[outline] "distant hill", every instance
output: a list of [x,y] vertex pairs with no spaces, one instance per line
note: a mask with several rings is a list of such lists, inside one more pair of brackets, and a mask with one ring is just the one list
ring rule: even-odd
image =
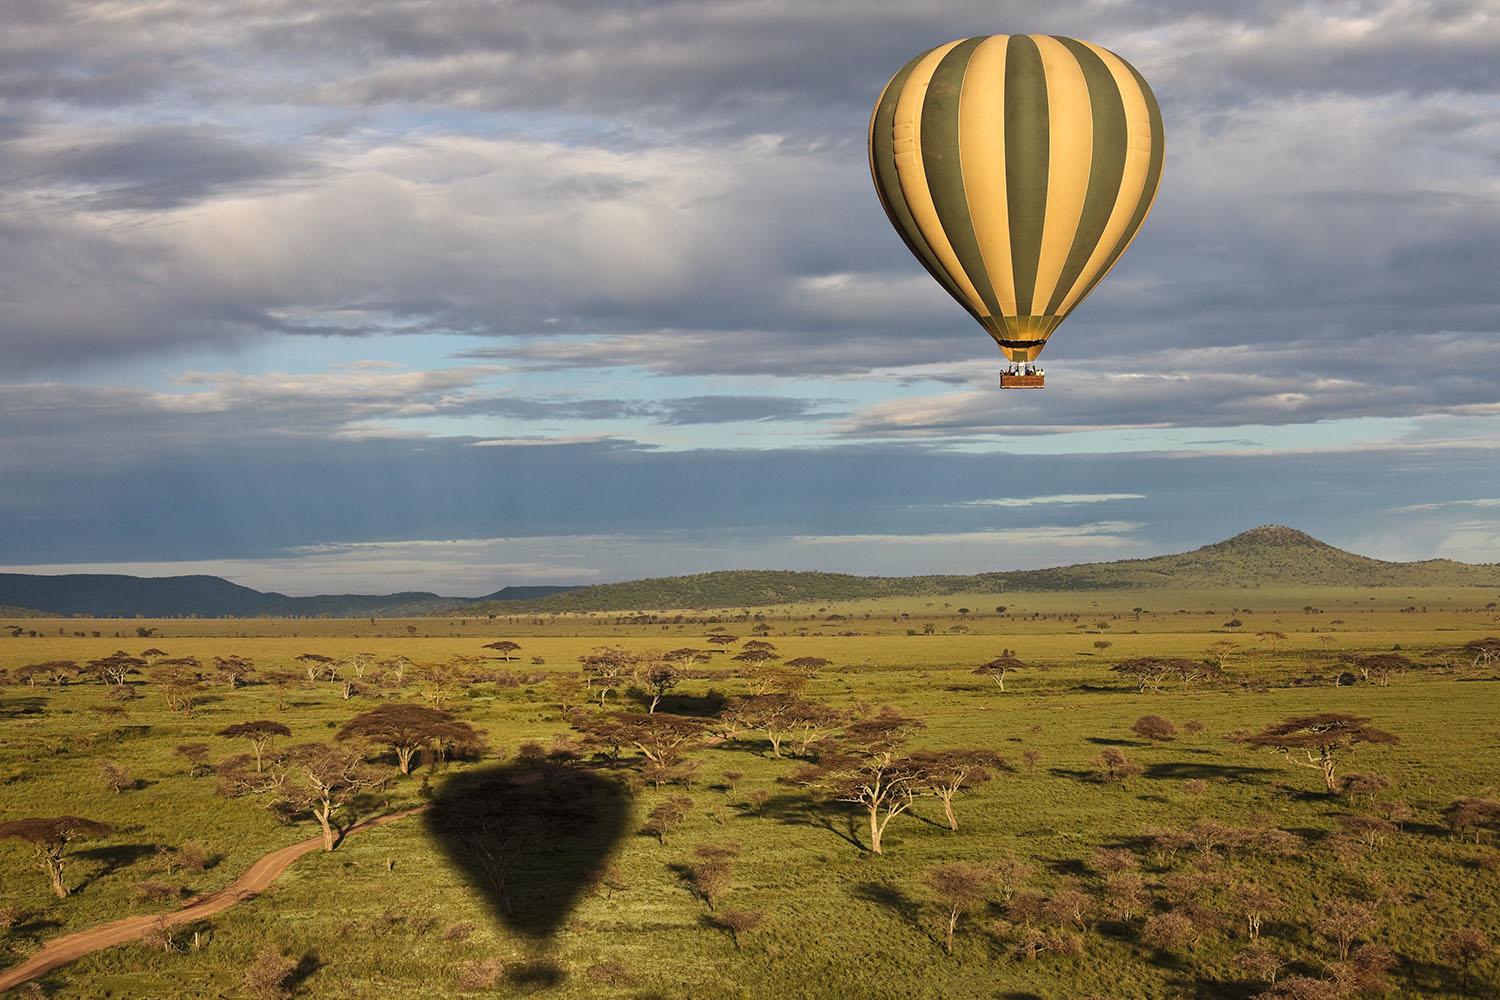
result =
[[1187,553],[1041,569],[962,575],[868,577],[834,573],[756,570],[725,571],[588,586],[510,586],[480,598],[451,598],[423,591],[384,595],[327,595],[300,597],[257,591],[214,576],[143,577],[87,574],[59,575],[0,574],[0,611],[19,618],[30,608],[49,614],[112,617],[399,617],[444,614],[502,614],[520,611],[569,612],[744,607],[815,601],[1021,591],[1066,591],[1200,586],[1227,589],[1285,586],[1417,587],[1422,586],[1500,586],[1500,564],[1473,565],[1449,560],[1386,562],[1344,551],[1285,526],[1263,526]]
[[[1436,586],[1500,586],[1500,564],[1473,565],[1449,560],[1386,562],[1344,551],[1289,527],[1263,526],[1186,553],[1043,569],[960,575],[868,577],[816,572],[766,571],[726,571],[589,586],[523,605],[526,609],[550,611],[602,611],[752,606],[820,600],[846,600],[892,596],[932,596],[962,592],[1065,591],[1199,586],[1233,589],[1283,585],[1395,587]],[[502,611],[520,610],[514,604]],[[483,601],[470,610],[482,610]]]
[[45,614],[114,617],[312,617],[417,616],[461,608],[477,600],[496,605],[518,600],[533,600],[566,591],[566,587],[507,587],[478,599],[445,597],[427,592],[406,592],[387,595],[326,595],[299,597],[251,589],[214,576],[201,575],[147,578],[124,575],[92,574],[41,575],[25,574],[0,574],[0,605],[15,605],[9,617],[22,617],[25,609],[37,609]]

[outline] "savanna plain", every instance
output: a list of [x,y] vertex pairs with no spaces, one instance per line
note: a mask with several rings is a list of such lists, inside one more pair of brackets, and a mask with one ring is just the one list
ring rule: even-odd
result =
[[[50,941],[121,917],[169,913],[234,881],[262,854],[320,835],[324,811],[334,849],[310,851],[263,892],[204,920],[154,926],[143,939],[92,953],[16,988],[15,996],[98,997],[1214,997],[1500,996],[1500,638],[1500,593],[1478,587],[970,594],[707,611],[383,619],[0,619],[0,885],[4,967],[20,964]],[[17,821],[58,817],[91,820],[60,846]],[[425,811],[345,838],[352,823],[421,805]]]

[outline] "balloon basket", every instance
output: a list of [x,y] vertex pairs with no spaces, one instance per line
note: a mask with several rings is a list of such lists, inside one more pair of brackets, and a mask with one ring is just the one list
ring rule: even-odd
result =
[[1000,385],[1002,389],[1041,389],[1045,387],[1045,376],[1041,374],[1013,374],[1003,373],[1000,377]]

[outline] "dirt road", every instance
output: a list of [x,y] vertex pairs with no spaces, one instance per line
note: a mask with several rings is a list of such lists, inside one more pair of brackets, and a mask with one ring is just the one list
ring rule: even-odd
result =
[[[178,910],[125,918],[50,941],[24,962],[0,972],[0,991],[13,988],[87,954],[141,938],[160,923],[170,927],[212,916],[240,902],[254,897],[269,886],[292,863],[305,854],[323,849],[321,834],[262,856],[235,882],[222,890],[190,900]],[[420,806],[378,817],[355,825],[345,833],[345,838],[422,812],[426,807]]]

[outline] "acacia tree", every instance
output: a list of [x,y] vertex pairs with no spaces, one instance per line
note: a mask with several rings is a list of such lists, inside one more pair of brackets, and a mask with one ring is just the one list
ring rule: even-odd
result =
[[518,651],[522,648],[519,643],[509,640],[502,640],[486,644],[481,648],[491,649],[500,653],[500,658],[504,661],[509,662],[512,658],[512,654]]
[[661,768],[669,768],[676,764],[702,734],[705,724],[702,719],[664,713],[615,713],[611,719],[621,728],[615,736],[620,742],[637,750],[647,761]]
[[48,877],[51,889],[57,898],[62,899],[69,895],[69,890],[63,878],[67,848],[72,842],[96,839],[108,835],[112,829],[108,824],[78,816],[58,816],[41,818],[26,818],[0,823],[0,838],[14,838],[30,844],[34,849],[37,865]]
[[780,759],[782,743],[789,733],[792,717],[798,702],[795,696],[783,694],[755,694],[735,697],[727,704],[724,714],[727,720],[744,729],[763,734],[770,743],[773,757]]
[[1379,686],[1388,686],[1394,676],[1416,669],[1418,665],[1407,657],[1394,653],[1381,653],[1355,658],[1353,664],[1365,681],[1375,683]]
[[1203,665],[1198,661],[1173,658],[1149,657],[1139,657],[1117,663],[1110,668],[1112,672],[1121,673],[1133,678],[1137,685],[1139,692],[1144,693],[1149,689],[1153,694],[1159,693],[1163,683],[1174,674],[1180,674],[1185,670],[1201,670]]
[[682,676],[672,663],[658,661],[647,665],[642,674],[642,680],[650,694],[648,714],[654,713],[661,700],[681,683]]
[[396,755],[401,774],[410,775],[414,757],[426,745],[472,746],[479,743],[479,735],[476,729],[447,711],[414,704],[385,704],[359,714],[344,725],[336,736],[338,740],[362,739],[391,748]]
[[1321,772],[1328,794],[1336,794],[1338,787],[1334,777],[1338,758],[1360,744],[1389,745],[1398,743],[1398,737],[1369,725],[1370,719],[1342,713],[1323,713],[1314,715],[1294,717],[1268,727],[1261,732],[1242,737],[1249,747],[1273,750],[1280,753],[1291,763]]
[[835,800],[858,804],[866,813],[870,835],[870,851],[883,855],[882,839],[889,822],[912,806],[923,774],[911,757],[901,749],[912,731],[923,725],[920,721],[902,716],[887,706],[878,715],[858,720],[845,727],[835,746],[820,754],[816,761],[792,777],[795,783],[827,790]]
[[1000,691],[1005,691],[1005,678],[1008,672],[1027,668],[1027,664],[1022,661],[1009,649],[1004,649],[1000,656],[976,668],[973,672],[976,675],[989,677],[996,682]]
[[253,661],[245,657],[232,654],[224,657],[215,657],[215,670],[218,676],[232,689],[236,689],[245,681],[252,671],[253,667]]
[[637,662],[635,655],[617,645],[597,648],[578,658],[588,687],[598,694],[601,711],[609,694],[618,689],[625,679],[633,673]]
[[927,871],[925,881],[946,911],[945,950],[950,956],[953,952],[954,934],[961,916],[984,902],[996,879],[994,871],[977,864],[965,862],[951,862]]
[[99,677],[102,683],[120,686],[126,684],[129,676],[139,674],[140,668],[146,665],[147,661],[121,652],[117,652],[109,656],[89,661],[87,665],[89,671]]
[[784,666],[788,669],[794,670],[806,674],[811,674],[831,665],[831,661],[825,658],[813,656],[802,656],[785,662]]
[[994,770],[1014,770],[1001,756],[986,750],[951,749],[943,751],[915,753],[911,757],[921,775],[918,782],[920,790],[941,800],[950,830],[957,831],[959,827],[953,807],[953,800],[961,791],[991,780]]
[[243,738],[248,740],[252,747],[255,760],[255,769],[258,774],[263,770],[263,757],[266,747],[273,738],[291,736],[291,730],[284,724],[271,720],[254,720],[231,725],[220,731],[218,735],[228,738]]
[[329,744],[303,744],[287,751],[291,779],[284,788],[283,808],[292,813],[310,812],[320,825],[325,851],[334,851],[344,833],[338,823],[338,815],[351,804],[360,793],[383,782],[364,764],[363,756],[357,749]]

